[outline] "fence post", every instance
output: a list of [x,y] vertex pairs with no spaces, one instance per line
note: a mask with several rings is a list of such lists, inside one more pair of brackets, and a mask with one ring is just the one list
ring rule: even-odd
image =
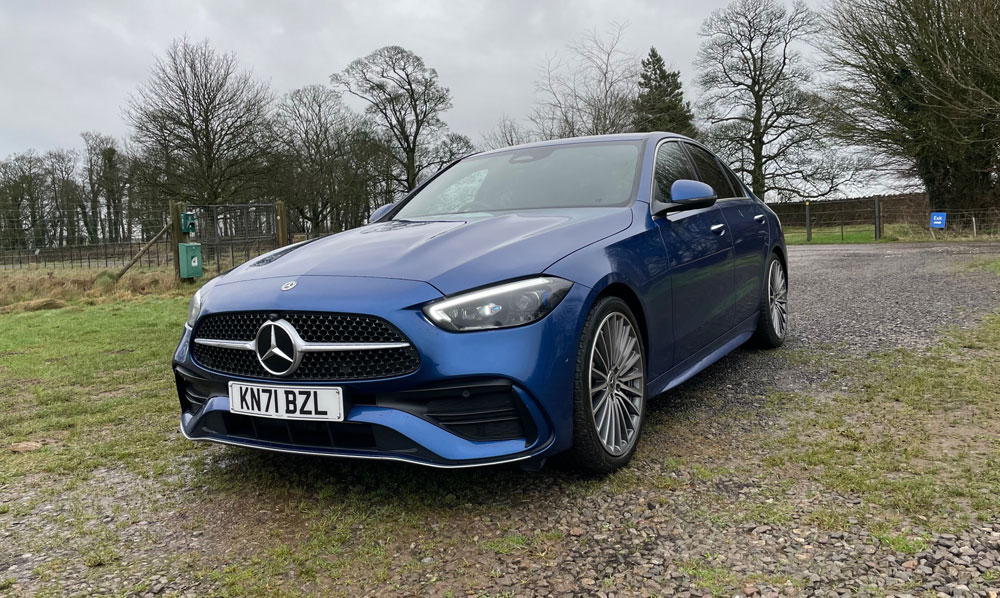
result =
[[222,271],[221,266],[221,245],[222,243],[220,233],[220,224],[218,211],[220,206],[215,205],[211,207],[212,213],[212,218],[214,225],[214,229],[215,241],[214,246],[217,268],[217,273],[221,274]]
[[874,201],[875,234],[875,241],[881,240],[882,236],[882,224],[879,198],[875,198]]
[[806,241],[809,242],[812,240],[812,227],[810,209],[810,202],[806,200],[805,205],[806,233]]
[[284,202],[280,200],[275,202],[275,225],[277,240],[277,247],[283,247],[288,244],[287,209]]
[[176,280],[180,280],[179,244],[181,240],[180,208],[175,200],[169,200],[169,214],[171,234],[171,256],[172,254]]

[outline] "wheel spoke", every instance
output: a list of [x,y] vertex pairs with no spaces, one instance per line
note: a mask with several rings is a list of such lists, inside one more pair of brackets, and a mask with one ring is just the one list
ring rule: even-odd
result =
[[630,334],[624,344],[625,346],[622,352],[620,360],[619,359],[620,370],[627,370],[632,364],[625,365],[624,362],[630,357],[634,355],[639,355],[634,351],[636,344],[636,339]]
[[617,365],[620,361],[622,348],[622,335],[621,324],[617,317],[613,317],[610,323],[613,331],[611,337],[613,341],[611,359],[613,365]]
[[610,430],[610,410],[611,412],[610,402],[606,394],[599,411],[595,411],[595,415],[598,431],[600,436],[605,443],[608,441]]
[[607,357],[606,342],[604,338],[606,333],[603,329],[598,334],[593,351],[594,355],[600,359],[603,372],[610,372],[611,366]]
[[620,388],[623,393],[627,393],[633,396],[638,397],[642,397],[642,392],[640,389],[627,385],[622,385]]
[[618,405],[616,401],[613,400],[609,401],[610,407],[611,431],[609,442],[610,448],[614,449],[618,446],[620,441],[619,420],[617,414]]
[[641,357],[638,352],[632,352],[629,356],[626,362],[618,370],[628,372],[638,362]]
[[625,399],[627,400],[623,400],[623,405],[629,417],[639,417],[639,410],[637,405],[631,400]]
[[627,373],[627,375],[620,375],[618,379],[621,382],[625,383],[634,380],[642,378],[643,376],[642,372],[638,368],[634,368]]

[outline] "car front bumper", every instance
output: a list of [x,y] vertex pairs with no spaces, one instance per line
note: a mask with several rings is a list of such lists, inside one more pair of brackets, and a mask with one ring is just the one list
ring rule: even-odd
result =
[[[257,282],[216,286],[206,300],[206,311],[219,312],[268,309],[275,311],[326,311],[380,316],[397,327],[412,343],[420,355],[420,366],[412,373],[392,378],[351,381],[298,381],[239,377],[214,371],[196,362],[190,351],[192,330],[186,327],[172,362],[181,406],[181,430],[186,438],[290,453],[403,461],[438,467],[468,467],[542,458],[570,447],[572,435],[572,398],[576,351],[582,312],[589,289],[576,284],[556,309],[541,321],[517,328],[465,333],[445,332],[425,319],[419,306],[441,295],[427,285],[410,281],[354,278],[339,287],[352,289],[339,297],[324,293],[269,296],[254,292]],[[343,389],[345,415],[344,422],[312,422],[280,420],[236,414],[229,412],[228,382],[237,381],[282,385],[336,386]],[[364,297],[391,297],[392,307]]]

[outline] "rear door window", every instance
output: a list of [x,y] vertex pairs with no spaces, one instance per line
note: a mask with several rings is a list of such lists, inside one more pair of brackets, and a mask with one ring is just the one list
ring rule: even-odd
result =
[[733,188],[735,197],[744,198],[746,197],[746,193],[737,175],[731,171],[727,169],[724,170],[727,175]]

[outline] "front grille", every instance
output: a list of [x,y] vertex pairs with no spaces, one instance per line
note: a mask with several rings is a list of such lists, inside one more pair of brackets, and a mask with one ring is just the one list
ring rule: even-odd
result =
[[[313,312],[292,312],[276,314],[292,324],[302,339],[309,342],[408,342],[401,332],[383,319],[367,315]],[[234,312],[208,315],[199,322],[194,337],[222,340],[247,341],[255,339],[260,326],[276,312],[257,311],[259,312]]]
[[[235,341],[253,341],[261,325],[273,315],[290,322],[304,341],[314,343],[375,343],[410,342],[398,329],[383,319],[369,315],[310,312],[273,313],[275,312],[237,312],[208,315],[199,322],[193,338]],[[362,380],[392,377],[411,373],[419,367],[419,355],[412,344],[404,347],[305,353],[299,366],[292,375],[279,377],[286,380],[318,380],[339,381]],[[248,350],[204,345],[192,342],[191,349],[193,358],[205,368],[223,373],[255,378],[278,379],[261,366],[254,351]]]

